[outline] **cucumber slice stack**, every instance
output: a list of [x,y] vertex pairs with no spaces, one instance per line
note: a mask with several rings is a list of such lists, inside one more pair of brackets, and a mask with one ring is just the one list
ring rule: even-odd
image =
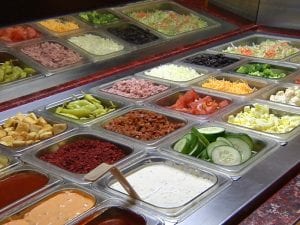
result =
[[211,142],[215,141],[218,137],[220,137],[224,136],[225,132],[225,129],[221,127],[202,127],[204,128],[199,128],[197,129],[199,133],[203,134],[207,139],[207,140]]
[[253,151],[254,146],[252,138],[246,134],[226,133],[224,128],[220,127],[207,127],[203,128],[192,128],[191,132],[186,135],[175,143],[173,147],[175,151],[201,159],[213,162],[213,163],[226,166],[233,166],[241,164],[245,162],[251,158]]

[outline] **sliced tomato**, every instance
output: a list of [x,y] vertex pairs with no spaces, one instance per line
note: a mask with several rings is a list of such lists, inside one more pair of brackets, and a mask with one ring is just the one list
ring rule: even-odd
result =
[[224,101],[219,102],[219,107],[222,108],[223,108],[230,104],[231,103],[227,100],[222,100]]
[[25,36],[24,35],[24,34],[18,30],[14,30],[11,35],[11,40],[15,42],[25,40],[23,39],[27,37]]
[[193,109],[194,108],[203,107],[201,105],[203,104],[203,100],[200,98],[201,99],[196,99],[196,100],[188,104],[189,107]]
[[213,101],[213,98],[210,96],[206,96],[203,98],[201,99],[205,102],[208,102]]
[[170,108],[180,111],[196,115],[202,115],[214,113],[216,111],[220,108],[222,108],[226,106],[230,103],[228,100],[224,100],[218,103],[213,97],[209,96],[205,96],[201,99],[198,94],[193,89],[189,91],[188,91],[183,95],[179,96],[179,97],[174,105],[170,106]]
[[3,29],[0,32],[0,38],[3,40],[16,42],[34,38],[40,36],[40,33],[38,32],[33,28],[29,26],[13,26],[15,27],[11,27]]
[[27,27],[26,30],[28,39],[31,39],[36,38],[40,36],[40,33],[35,30],[35,29],[31,27]]
[[207,113],[207,114],[211,114],[217,111],[218,107],[218,106],[217,102],[216,104],[212,104],[208,105],[207,106],[205,109]]
[[187,108],[172,108],[175,109],[177,111],[183,112],[186,113],[191,113],[191,109]]
[[176,103],[169,107],[176,109],[179,109],[187,107],[186,106],[185,102],[185,98],[183,95],[181,96],[177,99]]
[[199,110],[195,109],[192,111],[192,114],[197,115],[204,115],[209,114],[203,109]]
[[188,91],[183,95],[185,103],[188,104],[194,101],[200,97],[198,95],[193,89]]
[[5,28],[7,29],[2,29],[1,32],[0,36],[2,40],[8,41],[12,41],[11,38],[11,32],[14,31],[10,28]]

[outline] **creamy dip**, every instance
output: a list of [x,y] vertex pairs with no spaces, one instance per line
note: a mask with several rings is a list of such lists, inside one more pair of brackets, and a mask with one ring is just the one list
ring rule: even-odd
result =
[[[168,165],[162,164],[152,164],[154,165],[149,165],[131,174],[126,177],[130,183],[139,195],[143,201],[147,202],[157,207],[170,208],[178,207],[183,205],[190,201],[197,196],[204,192],[211,187],[214,183],[210,180],[184,171],[178,168],[175,168]],[[120,184],[118,182],[111,184],[111,188],[126,193]]]
[[78,191],[61,191],[56,194],[48,199],[42,201],[27,212],[19,219],[13,219],[3,225],[63,225],[70,220],[80,215],[94,206],[96,200],[84,195]]

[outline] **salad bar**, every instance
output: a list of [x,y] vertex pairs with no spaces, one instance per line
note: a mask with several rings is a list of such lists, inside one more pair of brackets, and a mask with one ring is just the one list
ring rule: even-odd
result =
[[[85,83],[77,87],[0,112],[0,225],[30,225],[49,221],[53,224],[102,224],[134,224],[138,225],[197,224],[203,219],[203,224],[224,224],[265,193],[273,185],[299,164],[299,152],[297,148],[300,126],[300,61],[300,38],[283,35],[268,34],[251,30],[185,52],[155,63],[123,72],[118,72],[111,76]],[[4,85],[3,94],[14,88],[31,87],[52,77],[68,77],[73,73],[83,76],[98,70],[103,64],[120,59],[161,47],[164,50],[180,40],[184,43],[203,36],[209,37],[209,31],[216,35],[220,30],[231,28],[225,22],[191,10],[171,1],[147,1],[108,9],[99,9],[0,29],[0,85]],[[115,175],[108,172],[94,180],[87,179],[88,174],[107,164],[119,169],[141,199],[134,199]]]
[[[52,87],[70,82],[86,76],[86,71],[91,74],[124,64],[145,58],[161,52],[171,51],[175,45],[187,44],[198,40],[207,38],[233,30],[236,26],[206,13],[197,13],[174,2],[166,0],[162,0],[155,2],[145,2],[138,4],[129,4],[128,6],[88,11],[17,25],[0,29],[0,39],[1,55],[10,66],[18,66],[27,72],[21,71],[13,74],[4,72],[2,82],[6,84],[1,91],[0,102],[6,101],[21,96],[31,94]],[[193,21],[200,24],[196,26],[187,26],[182,32],[168,36],[138,20],[136,20],[127,14],[137,12],[141,10],[151,11],[156,10],[162,13],[171,13],[179,16],[184,23],[177,22],[172,25],[173,29],[180,29],[189,17],[193,18]],[[10,91],[17,87],[22,87],[16,95],[12,95]],[[164,27],[169,27],[169,23],[163,19]],[[155,23],[161,17],[156,17]],[[201,23],[206,23],[204,28]],[[28,84],[33,87],[28,89]]]

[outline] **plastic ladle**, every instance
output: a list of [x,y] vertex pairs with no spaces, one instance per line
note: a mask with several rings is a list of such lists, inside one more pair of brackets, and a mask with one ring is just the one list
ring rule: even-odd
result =
[[104,163],[102,163],[94,169],[84,176],[84,179],[88,181],[94,181],[101,177],[107,172],[109,171],[114,177],[122,186],[128,194],[132,198],[140,200],[141,199],[139,196],[127,180],[121,171],[116,167],[115,166]]

